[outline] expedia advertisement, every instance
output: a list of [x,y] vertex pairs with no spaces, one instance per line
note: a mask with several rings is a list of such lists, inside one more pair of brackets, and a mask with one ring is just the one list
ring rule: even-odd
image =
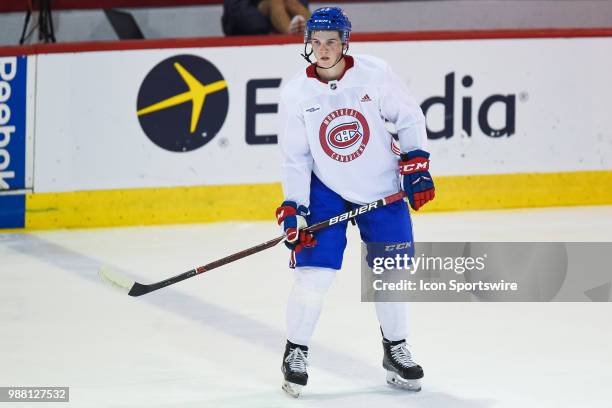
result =
[[[229,103],[227,84],[219,70],[211,62],[193,55],[179,55],[160,61],[147,75],[140,86],[137,102],[137,114],[142,130],[153,143],[162,149],[174,152],[186,152],[198,149],[212,140],[221,129],[226,119]],[[161,100],[166,94],[170,96]],[[204,83],[197,78],[203,78]]]
[[[61,192],[66,191],[278,182],[277,113],[281,85],[305,67],[299,45],[290,45],[147,50],[38,55],[35,192]],[[382,57],[407,84],[426,114],[433,171],[438,176],[612,170],[612,121],[606,101],[612,88],[612,61],[605,59],[598,64],[581,64],[612,47],[612,39],[556,39],[353,43],[350,51]],[[574,85],[570,89],[565,85],[571,76]]]
[[25,129],[26,123],[27,56],[19,57],[0,57],[0,228],[22,228],[25,224],[25,200],[26,142]]

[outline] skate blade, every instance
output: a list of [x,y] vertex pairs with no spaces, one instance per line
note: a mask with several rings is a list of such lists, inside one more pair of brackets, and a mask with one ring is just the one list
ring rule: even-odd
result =
[[297,398],[300,396],[303,386],[298,384],[293,383],[286,381],[284,381],[282,385],[282,389],[289,395],[295,398]]
[[398,374],[389,370],[387,373],[387,383],[392,386],[402,389],[417,392],[421,391],[421,384],[420,379],[404,379]]

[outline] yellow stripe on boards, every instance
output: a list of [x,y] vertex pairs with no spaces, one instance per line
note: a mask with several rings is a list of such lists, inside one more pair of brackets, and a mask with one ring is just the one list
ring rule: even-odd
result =
[[541,207],[561,206],[596,205],[612,204],[612,171],[586,171],[584,172],[549,173],[509,174],[463,176],[450,176],[433,178],[436,185],[436,198],[425,206],[424,211],[444,211]]
[[[274,223],[274,210],[282,202],[282,191],[279,183],[266,184],[255,184],[144,189],[85,191],[81,192],[29,194],[26,198],[26,229],[80,228],[95,227],[181,223],[199,223],[203,222],[268,220]],[[418,212],[561,206],[612,204],[612,171],[590,171],[588,172],[513,174],[435,177],[437,197]]]
[[194,223],[238,220],[274,220],[274,210],[282,200],[280,183],[268,184],[209,186],[145,189],[88,191],[80,192],[32,194],[26,197],[26,229],[77,228],[92,227],[138,225],[150,225],[176,223]]

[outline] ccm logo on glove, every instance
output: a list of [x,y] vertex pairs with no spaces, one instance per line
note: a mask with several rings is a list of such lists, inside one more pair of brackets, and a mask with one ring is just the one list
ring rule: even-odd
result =
[[411,206],[415,211],[420,209],[424,205],[435,197],[435,190],[433,181],[429,171],[429,153],[421,150],[416,150],[411,152],[400,154],[399,171],[402,178],[402,186],[409,200]]
[[424,158],[417,157],[410,160],[406,162],[400,162],[400,174],[410,174],[419,171],[429,171],[429,160]]

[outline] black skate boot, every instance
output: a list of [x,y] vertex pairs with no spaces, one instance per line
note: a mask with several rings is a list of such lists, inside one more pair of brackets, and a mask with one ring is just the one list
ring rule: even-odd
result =
[[283,362],[281,368],[284,378],[282,389],[290,395],[296,398],[299,397],[302,387],[307,384],[308,376],[306,370],[307,364],[308,350],[307,346],[300,345],[287,341],[286,348],[283,358]]
[[421,391],[421,385],[420,380],[424,375],[422,368],[413,361],[411,354],[407,347],[405,340],[394,341],[390,341],[383,337],[383,347],[384,351],[383,366],[387,371],[387,383],[400,388],[415,391]]

